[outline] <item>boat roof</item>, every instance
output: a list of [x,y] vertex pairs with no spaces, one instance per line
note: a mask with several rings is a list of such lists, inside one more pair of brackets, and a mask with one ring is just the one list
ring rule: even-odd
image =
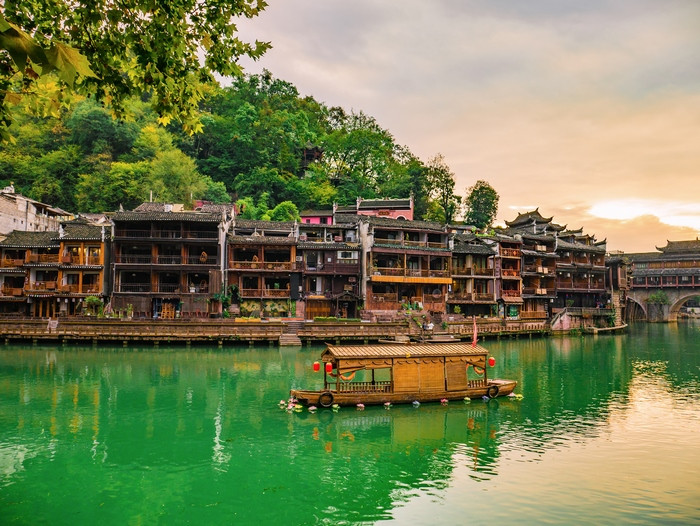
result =
[[488,350],[479,345],[473,346],[468,342],[462,343],[420,344],[391,344],[369,345],[328,345],[323,355],[332,357],[336,359],[372,359],[402,357],[415,357],[468,356],[488,354]]

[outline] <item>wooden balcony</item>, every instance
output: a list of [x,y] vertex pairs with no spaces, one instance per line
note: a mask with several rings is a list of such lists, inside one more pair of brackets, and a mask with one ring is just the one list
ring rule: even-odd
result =
[[115,237],[134,238],[148,238],[152,237],[150,229],[115,229]]
[[186,259],[186,264],[191,265],[218,265],[218,258],[214,255],[208,255],[205,253],[198,256],[188,256]]
[[356,275],[360,273],[359,261],[353,260],[354,262],[343,263],[339,262],[335,263],[324,263],[316,265],[312,265],[304,264],[303,267],[304,272],[312,274],[316,273],[327,274],[347,274]]
[[520,258],[521,256],[521,249],[503,248],[501,250],[501,255],[505,257],[515,257]]
[[57,291],[57,281],[37,281],[30,283],[26,287],[27,291]]
[[0,262],[0,267],[5,268],[15,268],[23,266],[25,264],[25,260],[21,259],[3,258]]
[[218,240],[218,231],[193,230],[183,232],[183,237],[186,239],[209,239]]
[[152,256],[148,255],[137,255],[122,254],[114,256],[114,262],[118,264],[151,264],[153,260]]
[[124,293],[151,293],[151,283],[123,283],[119,285],[117,292]]
[[278,262],[260,261],[256,262],[250,261],[235,261],[229,260],[229,270],[252,271],[266,271],[277,272],[279,271],[288,272],[296,269],[297,263],[288,261],[286,262]]
[[59,286],[59,291],[63,293],[76,294],[86,294],[97,293],[101,292],[99,284],[84,284],[81,286],[77,284],[65,284]]
[[285,298],[285,299],[290,297],[290,291],[287,289],[271,289],[266,288],[262,289],[240,289],[240,294],[242,298]]
[[10,287],[4,286],[2,289],[2,295],[7,296],[11,296],[16,297],[23,296],[24,292],[24,289],[20,287]]
[[451,277],[451,272],[447,270],[419,269],[409,268],[383,267],[374,267],[372,270],[372,276],[383,276],[406,277],[429,278],[447,278]]
[[528,287],[524,287],[522,293],[524,295],[542,295],[542,296],[550,294],[554,294],[554,290],[549,290],[546,288]]
[[501,276],[504,277],[516,277],[514,278],[520,277],[520,273],[519,270],[515,269],[501,269]]
[[30,254],[27,259],[27,263],[35,264],[50,263],[59,263],[59,254]]

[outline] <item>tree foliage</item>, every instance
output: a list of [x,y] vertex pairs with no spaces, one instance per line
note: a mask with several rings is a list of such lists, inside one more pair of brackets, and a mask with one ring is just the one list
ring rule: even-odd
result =
[[[245,43],[237,37],[235,19],[242,17],[251,18],[259,14],[268,4],[263,0],[57,0],[49,2],[41,0],[6,0],[0,20],[0,82],[0,91],[5,94],[0,103],[0,126],[4,132],[11,119],[10,105],[24,97],[31,97],[33,105],[45,107],[41,114],[57,115],[69,92],[75,90],[110,105],[115,115],[121,117],[125,115],[126,100],[135,95],[149,94],[154,110],[163,124],[177,119],[189,133],[201,130],[197,108],[205,93],[204,84],[213,81],[213,73],[229,76],[241,74],[241,69],[237,62],[243,56],[258,58],[270,47],[266,42]],[[55,74],[48,84],[42,84],[50,74]]]
[[499,195],[489,183],[480,179],[473,186],[468,189],[468,194],[464,201],[465,213],[464,222],[475,227],[481,231],[492,224],[496,217],[498,208]]
[[[370,199],[414,197],[414,217],[446,220],[429,168],[368,115],[348,113],[339,108],[329,108],[309,97],[301,97],[294,86],[267,73],[241,76],[226,88],[209,87],[202,105],[203,132],[191,136],[175,125],[161,126],[152,107],[139,97],[124,102],[132,121],[118,121],[91,99],[73,100],[55,117],[40,118],[20,113],[11,128],[16,142],[0,146],[0,184],[14,183],[18,191],[70,211],[106,211],[133,208],[153,195],[153,199],[191,203],[195,200],[245,203],[244,217],[259,219],[274,217],[297,218],[300,210],[332,207],[333,203],[353,204],[358,196]],[[455,185],[448,167],[443,182],[453,193]],[[448,202],[452,218],[456,210],[454,195]],[[296,213],[287,202],[295,204]],[[275,207],[284,204],[275,214]]]
[[429,188],[429,194],[432,199],[434,204],[428,207],[428,218],[432,220],[441,222],[446,224],[452,222],[458,210],[461,198],[454,193],[455,185],[454,175],[446,163],[443,154],[438,154],[430,159],[427,165],[426,178]]

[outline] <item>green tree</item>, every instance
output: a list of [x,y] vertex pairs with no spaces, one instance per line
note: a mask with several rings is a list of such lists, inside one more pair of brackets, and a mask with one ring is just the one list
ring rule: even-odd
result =
[[206,189],[203,196],[204,200],[217,204],[226,204],[231,202],[231,198],[226,189],[224,183],[213,181],[209,176],[204,176],[203,178],[206,184]]
[[[429,219],[447,224],[453,221],[455,215],[459,207],[460,197],[454,193],[455,186],[454,175],[446,163],[442,154],[438,154],[430,159],[427,165],[426,179],[429,186],[429,195],[437,206],[433,207],[428,208],[428,213]],[[437,218],[435,215],[435,210],[439,211]]]
[[299,212],[297,207],[292,201],[283,201],[274,207],[269,214],[270,220],[275,221],[292,221],[299,220],[300,218]]
[[120,205],[127,209],[131,209],[146,200],[147,194],[145,182],[150,169],[149,163],[144,161],[136,163],[114,162],[107,169],[105,164],[102,168],[89,173],[81,175],[75,188],[77,206],[80,211],[93,212],[113,211],[119,209]]
[[235,202],[239,213],[238,217],[242,219],[265,220],[269,220],[269,194],[265,192],[261,194],[257,203],[250,197],[242,198]]
[[[243,56],[258,58],[270,47],[268,42],[247,43],[238,38],[234,19],[242,17],[251,18],[258,15],[267,5],[265,0],[150,0],[57,0],[50,2],[42,0],[6,0],[0,20],[0,48],[8,52],[0,58],[0,92],[4,94],[0,104],[0,127],[4,133],[11,120],[10,104],[22,97],[46,98],[48,112],[55,112],[65,100],[66,93],[73,90],[92,95],[99,101],[109,103],[117,116],[124,116],[124,103],[130,96],[149,93],[153,107],[164,125],[173,119],[180,121],[188,132],[197,132],[201,125],[197,122],[198,106],[204,95],[203,83],[213,81],[213,73],[229,76],[241,74],[241,69],[237,62]],[[44,84],[49,73],[56,73],[51,86]]]
[[179,150],[175,149],[163,152],[159,152],[150,163],[150,169],[146,181],[147,190],[153,191],[154,198],[159,201],[179,203],[191,205],[194,199],[201,198],[207,189],[207,184],[205,180],[198,172],[194,160],[189,157]]
[[480,230],[490,226],[496,218],[498,207],[499,195],[489,183],[480,179],[473,186],[468,189],[468,194],[464,201],[465,209],[465,223],[475,226]]
[[95,153],[110,153],[115,160],[125,153],[130,152],[139,133],[139,127],[133,122],[128,123],[117,121],[103,108],[90,99],[77,104],[75,108],[66,121],[66,126],[70,133],[70,141],[81,147],[86,154]]

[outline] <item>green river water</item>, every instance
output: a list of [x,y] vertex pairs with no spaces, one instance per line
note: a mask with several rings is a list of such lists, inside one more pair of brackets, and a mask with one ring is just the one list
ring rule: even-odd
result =
[[382,523],[440,525],[501,523],[542,524],[700,524],[700,323],[673,325],[636,324],[624,335],[483,341],[497,361],[490,376],[516,379],[522,400],[510,399],[401,406],[288,413],[277,406],[292,387],[319,387],[322,377],[311,368],[323,348],[120,348],[13,345],[0,347],[0,524],[62,525],[229,524],[281,525]]

